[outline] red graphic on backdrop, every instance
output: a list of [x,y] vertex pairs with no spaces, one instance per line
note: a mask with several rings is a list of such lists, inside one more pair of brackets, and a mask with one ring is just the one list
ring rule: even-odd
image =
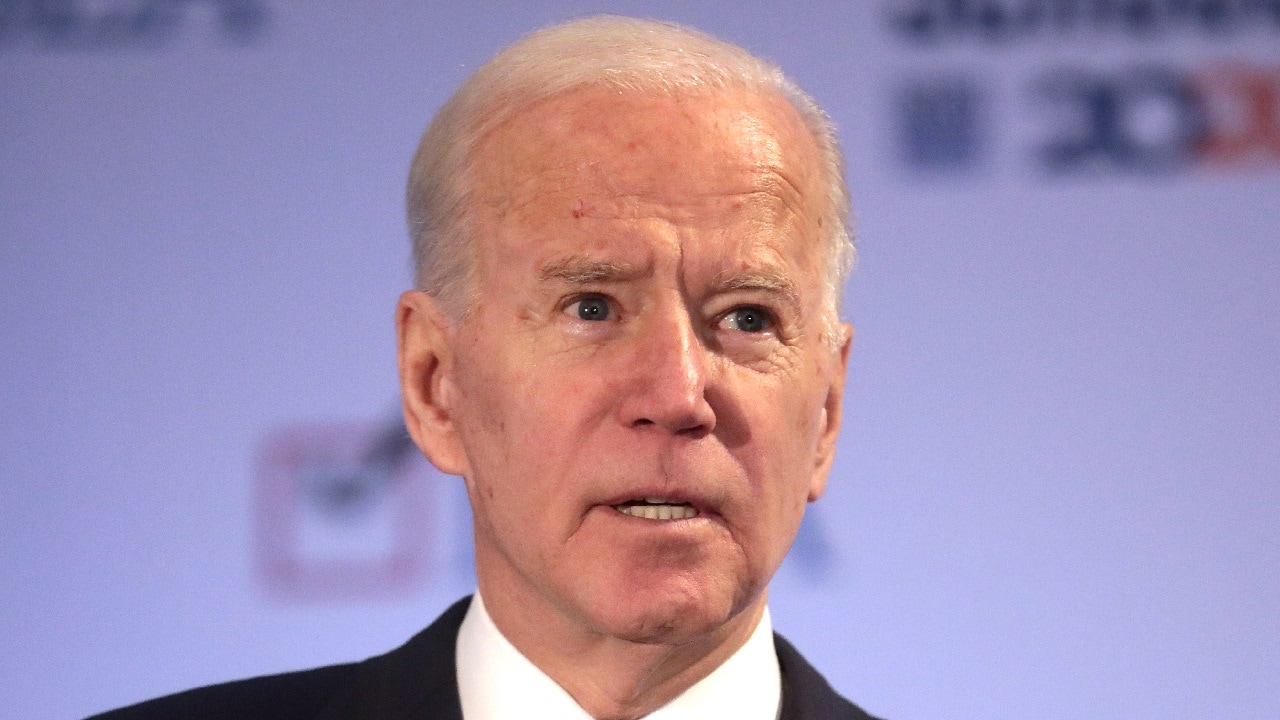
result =
[[426,467],[401,424],[300,424],[276,431],[264,442],[258,458],[255,548],[259,572],[270,591],[293,597],[366,598],[409,593],[425,572],[431,520]]
[[1280,161],[1280,67],[1268,68],[1239,63],[1223,63],[1197,74],[1194,80],[1206,118],[1207,131],[1196,147],[1198,156],[1208,162],[1225,165],[1245,162]]

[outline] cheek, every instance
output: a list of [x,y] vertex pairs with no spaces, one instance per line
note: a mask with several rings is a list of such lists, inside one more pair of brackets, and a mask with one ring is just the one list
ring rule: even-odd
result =
[[466,479],[476,501],[478,493],[492,500],[495,490],[486,484],[498,481],[495,472],[511,465],[513,446],[510,435],[512,429],[520,426],[517,418],[519,394],[506,390],[513,384],[508,371],[500,362],[500,352],[484,343],[471,340],[458,355],[456,380],[459,403],[453,412],[460,441],[473,475]]
[[573,439],[569,421],[575,395],[572,389],[548,391],[565,385],[549,375],[544,367],[532,362],[509,361],[501,349],[478,345],[474,349],[477,354],[465,359],[468,367],[460,376],[460,395],[466,398],[466,406],[459,409],[459,429],[463,446],[486,500],[492,501],[525,494],[523,490],[532,490],[539,478],[556,475],[554,465],[562,460]]
[[750,430],[753,441],[750,445],[753,457],[749,459],[760,466],[763,485],[757,492],[775,495],[775,506],[785,508],[785,512],[799,511],[806,504],[821,437],[824,395],[809,387],[798,388],[791,384],[791,391],[771,395],[768,402],[755,403],[753,409],[757,414]]

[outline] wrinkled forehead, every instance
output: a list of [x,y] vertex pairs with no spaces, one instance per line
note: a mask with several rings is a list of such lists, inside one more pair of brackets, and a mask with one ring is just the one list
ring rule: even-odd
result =
[[481,139],[473,153],[472,180],[477,212],[500,219],[533,203],[564,199],[556,196],[590,195],[599,203],[615,197],[622,206],[635,206],[649,200],[674,207],[748,196],[800,215],[820,215],[820,154],[812,137],[796,110],[781,96],[739,89],[720,89],[692,94],[659,94],[583,86],[525,106]]

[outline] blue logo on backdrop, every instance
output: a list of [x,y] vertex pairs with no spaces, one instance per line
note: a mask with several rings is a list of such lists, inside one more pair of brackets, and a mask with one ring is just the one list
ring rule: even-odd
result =
[[204,26],[218,39],[228,44],[243,45],[257,41],[267,29],[271,15],[265,0],[102,0],[90,3],[76,0],[0,0],[0,48],[23,45],[46,49],[72,50],[149,47],[163,46],[175,41],[195,26]]
[[1180,74],[1161,66],[1118,73],[1099,74],[1075,70],[1061,70],[1047,77],[1036,88],[1037,94],[1055,113],[1058,123],[1051,137],[1040,146],[1040,162],[1045,169],[1055,172],[1122,169],[1150,172],[1163,172],[1178,169],[1192,159],[1196,144],[1206,133],[1206,115],[1201,111],[1194,87]]
[[[1280,167],[1280,68],[1244,59],[1188,59],[1186,47],[1162,60],[1168,44],[1152,42],[1175,37],[1196,37],[1216,49],[1237,46],[1247,53],[1255,39],[1280,35],[1280,0],[905,0],[887,5],[887,29],[914,58],[935,58],[937,68],[895,77],[889,109],[895,131],[891,141],[901,166],[919,172],[962,174],[993,165],[997,158],[1016,158],[1026,167],[1051,175],[1112,173],[1159,174],[1207,168]],[[1011,47],[1036,43],[1048,51],[1020,62],[1002,61]],[[1103,47],[1152,58],[1144,63],[1126,59],[1107,66]],[[942,49],[969,46],[960,59]]]
[[895,104],[899,133],[898,144],[908,165],[922,169],[956,169],[969,168],[978,164],[985,149],[984,135],[989,129],[984,114],[987,105],[980,89],[972,78],[958,76],[902,82],[898,89]]

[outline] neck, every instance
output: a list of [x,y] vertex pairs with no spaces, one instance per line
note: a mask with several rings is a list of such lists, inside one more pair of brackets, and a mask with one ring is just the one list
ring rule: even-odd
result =
[[560,685],[585,711],[598,720],[630,720],[643,717],[672,700],[715,670],[747,642],[760,620],[765,604],[764,594],[726,622],[703,635],[666,642],[635,642],[587,627],[535,599],[489,587],[480,576],[480,588],[485,605],[496,627],[526,658]]

